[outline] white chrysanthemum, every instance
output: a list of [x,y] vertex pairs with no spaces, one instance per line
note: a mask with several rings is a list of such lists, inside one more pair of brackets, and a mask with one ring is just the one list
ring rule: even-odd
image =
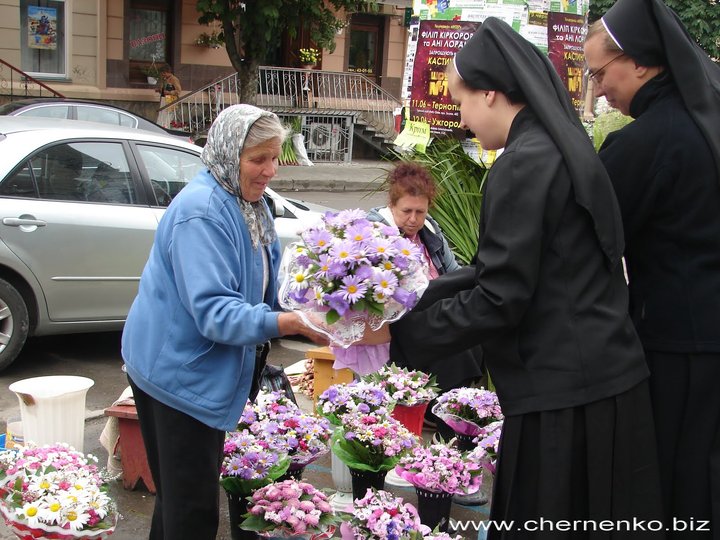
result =
[[70,508],[63,512],[61,526],[63,527],[67,524],[73,530],[82,530],[90,518],[89,513],[79,508]]
[[292,279],[291,284],[293,289],[305,289],[308,287],[308,283],[309,269],[303,269],[299,270],[292,275]]
[[30,527],[36,527],[39,525],[41,517],[40,507],[35,501],[24,503],[23,508],[17,508],[15,511],[16,515],[24,517]]
[[62,506],[59,499],[47,499],[40,511],[41,515],[41,520],[46,523],[59,525],[61,521],[62,511]]

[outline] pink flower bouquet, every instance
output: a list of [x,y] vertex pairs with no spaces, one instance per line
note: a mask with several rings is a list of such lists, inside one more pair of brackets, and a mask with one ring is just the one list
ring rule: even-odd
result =
[[353,514],[342,514],[343,522],[341,529],[343,540],[392,540],[416,538],[421,540],[426,534],[430,534],[430,529],[426,526],[421,524],[416,508],[412,505],[386,491],[376,491],[368,488],[367,494],[361,499],[355,500]]
[[498,448],[500,439],[502,432],[503,421],[499,420],[484,427],[484,435],[481,435],[478,443],[476,447],[470,454],[469,458],[479,463],[492,474],[495,474]]
[[393,401],[400,405],[411,406],[429,402],[438,395],[438,387],[434,377],[423,372],[399,367],[394,364],[384,366],[374,373],[364,376],[363,380],[376,383],[385,390]]
[[251,496],[246,518],[241,525],[242,530],[256,531],[263,536],[285,537],[309,535],[316,540],[332,537],[338,519],[334,514],[325,494],[308,483],[294,480],[286,480],[260,488]]
[[279,454],[261,445],[255,436],[246,429],[240,432],[233,432],[227,433],[224,445],[224,456],[221,466],[220,483],[227,492],[246,497],[256,489],[271,483],[284,474],[290,465],[290,460],[285,453]]
[[344,424],[333,433],[332,440],[332,448],[337,457],[352,469],[377,472],[390,470],[396,465],[400,458],[418,444],[418,438],[411,433],[399,422],[393,418],[375,413],[364,414],[359,412],[347,413],[342,418]]
[[420,446],[416,447],[408,454],[401,458],[395,468],[395,472],[402,478],[418,488],[438,493],[449,493],[455,495],[465,495],[477,492],[480,488],[482,479],[481,475],[482,469],[481,465],[456,449],[445,444],[434,444],[426,447]]
[[338,367],[348,367],[361,374],[373,372],[388,360],[387,346],[348,348],[362,337],[367,327],[376,330],[386,323],[395,321],[415,305],[427,286],[428,280],[422,269],[422,254],[416,245],[402,236],[397,228],[368,220],[366,211],[357,209],[325,214],[320,224],[301,233],[302,240],[286,249],[281,266],[281,274],[285,276],[280,289],[279,301],[283,307],[313,314],[324,323],[320,323],[307,316],[306,322],[330,338]]
[[476,437],[484,433],[483,428],[492,422],[503,419],[502,411],[496,393],[482,388],[473,388],[463,387],[450,390],[439,396],[436,403],[432,409],[433,413],[440,418],[458,434]]

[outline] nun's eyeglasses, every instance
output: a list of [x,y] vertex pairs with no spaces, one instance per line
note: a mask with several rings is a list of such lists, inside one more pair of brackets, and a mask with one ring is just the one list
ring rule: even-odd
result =
[[625,56],[625,53],[621,53],[613,58],[601,67],[593,72],[588,69],[586,71],[588,78],[601,85],[603,79],[604,73],[607,67],[621,57]]

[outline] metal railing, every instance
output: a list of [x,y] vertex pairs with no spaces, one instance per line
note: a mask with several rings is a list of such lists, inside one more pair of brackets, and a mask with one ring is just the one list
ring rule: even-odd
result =
[[[393,112],[402,105],[396,98],[361,74],[278,67],[260,66],[258,74],[258,90],[256,104],[260,107],[280,112],[301,114],[305,111],[312,114],[351,115],[371,126],[378,132],[389,137],[395,134]],[[214,81],[208,85],[187,95],[176,101],[159,109],[158,123],[197,134],[205,131],[224,108],[240,102],[240,84],[239,75],[235,73]]]
[[20,69],[1,59],[0,60],[0,95],[4,96],[15,97],[47,97],[51,96],[60,98],[64,98],[64,95],[29,75]]

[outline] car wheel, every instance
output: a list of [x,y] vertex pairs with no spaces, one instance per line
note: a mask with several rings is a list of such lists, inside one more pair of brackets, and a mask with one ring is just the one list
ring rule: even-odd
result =
[[29,317],[26,305],[22,297],[15,287],[7,281],[0,279],[0,372],[8,367],[16,358],[24,346],[29,330]]

